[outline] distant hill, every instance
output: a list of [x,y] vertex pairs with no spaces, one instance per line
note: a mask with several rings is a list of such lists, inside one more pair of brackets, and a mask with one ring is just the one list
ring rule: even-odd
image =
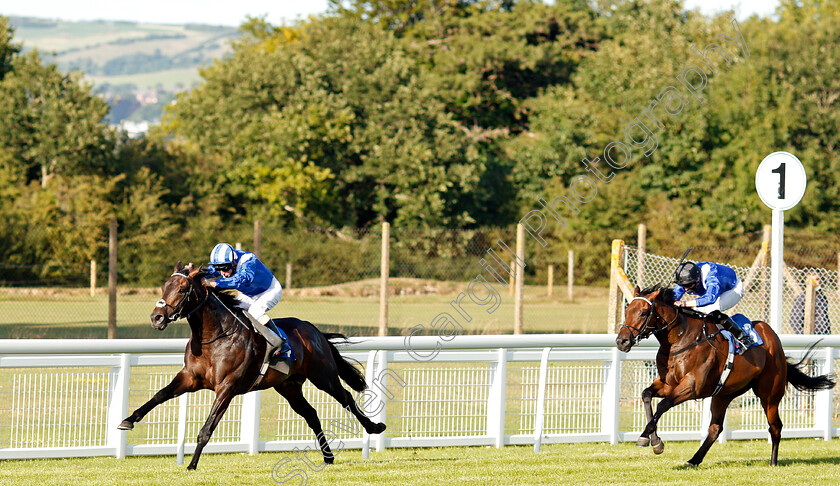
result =
[[229,42],[239,34],[233,27],[190,24],[182,25],[149,24],[112,21],[86,21],[74,22],[24,17],[9,17],[15,29],[15,40],[23,42],[24,50],[38,49],[47,61],[57,63],[62,70],[81,70],[90,81],[98,85],[134,84],[140,89],[157,87],[167,89],[187,87],[199,80],[198,68],[230,52]]

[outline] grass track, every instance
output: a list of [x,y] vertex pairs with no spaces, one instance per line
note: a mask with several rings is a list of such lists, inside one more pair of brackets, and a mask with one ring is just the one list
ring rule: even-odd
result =
[[[668,442],[663,456],[654,456],[649,448],[641,449],[628,442],[613,446],[602,444],[561,444],[544,446],[541,454],[534,454],[531,447],[506,447],[500,450],[490,447],[393,449],[379,453],[373,452],[368,460],[362,460],[360,450],[345,451],[337,456],[336,464],[318,473],[309,471],[307,485],[496,485],[663,484],[836,485],[840,476],[840,440],[829,441],[802,439],[781,441],[779,467],[771,468],[768,464],[770,447],[766,440],[748,441],[731,441],[713,446],[703,465],[695,469],[686,469],[682,465],[697,449],[699,442]],[[278,470],[278,477],[301,465],[291,453],[261,453],[255,456],[240,454],[207,454],[203,455],[197,472],[186,471],[185,466],[177,466],[173,457],[133,457],[122,460],[106,458],[14,461],[5,461],[0,468],[0,484],[16,486],[70,484],[75,486],[96,485],[272,485],[271,472],[277,462],[287,458],[291,460]],[[285,484],[299,484],[295,479]]]

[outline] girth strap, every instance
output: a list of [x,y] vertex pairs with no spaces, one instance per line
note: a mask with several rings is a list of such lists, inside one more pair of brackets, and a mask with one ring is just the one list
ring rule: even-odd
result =
[[717,395],[723,387],[734,366],[735,349],[734,338],[730,332],[725,330],[718,331],[726,337],[729,345],[729,349],[726,363],[722,372],[719,380],[711,396]]

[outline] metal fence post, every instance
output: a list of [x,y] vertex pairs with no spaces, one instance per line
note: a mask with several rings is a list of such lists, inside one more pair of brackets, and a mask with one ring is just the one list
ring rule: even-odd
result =
[[[833,388],[816,392],[815,402],[816,424],[817,427],[823,429],[823,438],[826,440],[832,440],[834,430],[833,423]],[[825,362],[822,368],[822,374],[832,375],[834,372],[834,348],[828,346],[825,350]]]
[[507,350],[501,347],[498,351],[498,358],[495,363],[491,363],[490,370],[492,381],[488,396],[487,419],[487,434],[495,438],[495,447],[500,448],[504,446],[505,433],[506,389],[507,385],[506,381],[507,367]]
[[259,452],[260,413],[261,401],[261,391],[253,391],[243,396],[240,420],[240,440],[247,444],[249,454],[254,455]]
[[176,465],[183,465],[184,461],[186,433],[188,406],[188,400],[189,394],[185,393],[179,397],[179,407],[177,428],[176,451]]
[[604,362],[606,369],[606,377],[604,381],[601,404],[601,432],[609,437],[609,442],[614,445],[618,443],[620,403],[620,382],[621,364],[622,356],[617,348],[613,347],[611,350],[611,360]]
[[[375,359],[378,351],[373,350],[368,352],[368,355],[365,368],[365,379],[369,387],[368,390],[369,391],[375,377]],[[363,431],[362,446],[362,455],[363,459],[368,459],[370,450],[370,435],[366,430]],[[367,402],[362,409],[369,409]],[[377,401],[380,398],[376,398]]]
[[[382,350],[379,355],[376,378],[379,381],[376,386],[379,390],[378,396],[381,404],[383,405],[375,416],[375,421],[385,424],[386,418],[387,400],[388,396],[387,385],[387,374],[383,372],[388,369],[388,351]],[[376,436],[376,452],[384,451],[385,447],[385,436],[383,432]]]
[[538,393],[536,407],[535,427],[534,436],[534,453],[540,452],[543,433],[545,413],[545,399],[547,384],[547,367],[551,348],[544,348],[541,357],[538,386]]
[[120,364],[118,368],[112,368],[111,376],[112,382],[108,412],[108,417],[107,424],[108,428],[107,435],[107,442],[108,446],[114,448],[116,458],[121,459],[125,457],[126,453],[126,444],[127,440],[125,431],[116,428],[127,415],[130,379],[130,355],[126,354],[120,354]]

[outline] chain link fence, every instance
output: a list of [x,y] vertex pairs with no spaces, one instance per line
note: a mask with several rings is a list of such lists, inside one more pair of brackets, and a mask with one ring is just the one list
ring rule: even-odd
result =
[[[806,280],[811,275],[817,275],[822,286],[816,290],[816,317],[814,323],[814,334],[832,334],[831,322],[840,323],[840,289],[837,270],[810,266],[801,268],[786,265],[783,292],[781,333],[802,333]],[[692,251],[690,259],[694,261],[710,261],[724,264],[733,269],[744,284],[744,296],[728,314],[741,313],[753,320],[769,321],[770,305],[770,267],[764,264],[751,265],[748,261],[756,259],[761,247],[729,248],[703,247]],[[648,252],[640,252],[636,247],[624,246],[624,269],[632,284],[644,287],[659,283],[672,283],[673,274],[679,263],[678,257],[660,255]],[[806,251],[800,249],[784,253],[786,262],[834,263],[838,263],[836,251],[810,249]],[[676,250],[671,255],[682,254],[685,250]]]

